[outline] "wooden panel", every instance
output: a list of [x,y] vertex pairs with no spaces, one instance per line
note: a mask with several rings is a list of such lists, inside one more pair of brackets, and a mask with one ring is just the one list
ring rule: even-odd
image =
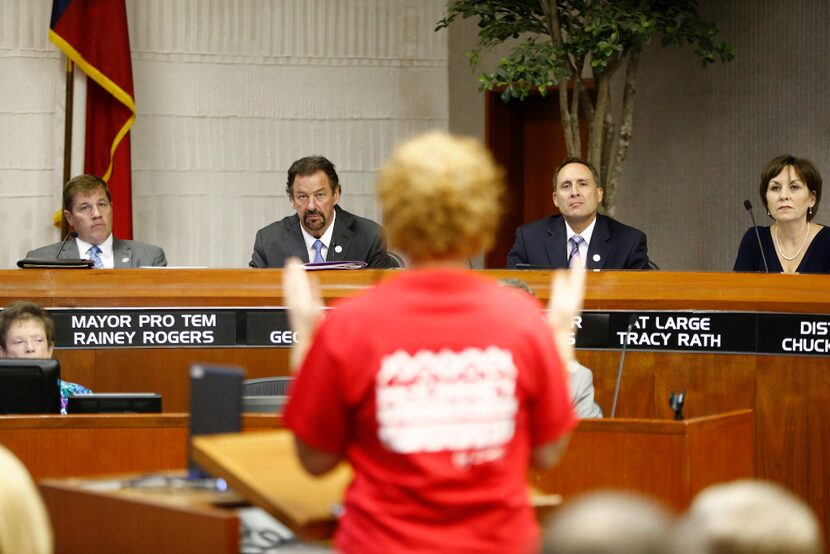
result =
[[583,420],[573,436],[567,451],[559,465],[549,470],[532,472],[532,483],[544,492],[556,492],[567,498],[585,492],[604,488],[632,490],[655,496],[678,510],[686,509],[696,493],[710,484],[753,476],[753,416],[750,410],[683,421],[636,420]]
[[758,427],[766,431],[760,434],[757,449],[759,473],[792,489],[818,511],[825,524],[830,520],[830,508],[827,500],[830,496],[830,480],[827,475],[827,468],[830,463],[830,427],[828,413],[830,402],[830,364],[825,358],[769,356],[759,359],[757,399],[758,413]]
[[63,482],[45,481],[40,484],[40,489],[52,522],[55,539],[55,553],[72,553],[106,554],[117,552],[123,554],[145,554],[149,553],[188,554],[196,552],[208,554],[235,554],[239,552],[239,520],[233,512],[211,506],[200,498],[188,500],[189,493],[182,491],[176,495],[167,494],[168,499],[147,494],[144,498],[135,493],[129,495],[112,492],[98,492]]
[[[187,449],[189,429],[189,418],[187,414],[111,414],[105,415],[39,416],[0,416],[0,442],[21,460],[35,479],[61,477],[156,472],[162,470],[181,470],[187,467]],[[264,431],[281,427],[281,417],[267,414],[244,414],[243,419],[243,431]]]
[[182,349],[162,348],[158,349],[117,349],[96,351],[96,364],[93,390],[97,392],[142,391],[155,392],[163,396],[163,412],[180,412],[189,411],[189,369],[192,364],[201,363],[238,366],[246,370],[245,378],[253,378],[289,375],[288,362],[289,350],[284,348],[180,348]]
[[522,208],[524,204],[525,193],[523,185],[524,181],[523,145],[521,140],[522,134],[522,119],[518,111],[502,103],[497,94],[485,94],[485,144],[505,171],[505,178],[507,193],[504,203],[504,212],[496,234],[494,247],[485,256],[485,268],[505,268],[507,254],[514,241],[516,228],[524,223]]
[[730,418],[712,416],[697,420],[696,424],[688,426],[687,444],[688,458],[687,476],[690,496],[689,501],[699,491],[714,483],[731,481],[739,477],[755,477],[754,460],[755,455],[754,414],[747,410],[742,417]]
[[[0,302],[5,303],[26,297],[46,306],[65,307],[282,306],[281,270],[269,269],[224,270],[220,269],[187,270],[183,269],[157,270],[121,269],[86,271],[54,270],[0,270]],[[825,275],[803,275],[639,271],[589,271],[586,288],[585,310],[713,310],[796,313],[830,313],[830,291]],[[382,279],[394,277],[399,272],[387,270],[342,271],[317,272],[314,277],[320,283],[321,293],[326,301],[353,295]],[[552,272],[495,270],[480,273],[494,278],[519,277],[531,285],[541,300],[548,299]]]
[[7,416],[0,419],[0,442],[20,458],[34,478],[77,476],[157,471],[164,469],[180,469],[185,467],[188,431],[187,415],[160,416],[148,415],[118,415],[103,416]]

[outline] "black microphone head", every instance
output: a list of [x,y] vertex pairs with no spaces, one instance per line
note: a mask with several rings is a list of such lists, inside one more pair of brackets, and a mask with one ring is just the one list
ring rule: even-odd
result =
[[78,233],[74,231],[70,231],[68,234],[68,236],[74,239],[74,238],[78,238]]
[[752,206],[751,202],[747,199],[746,201],[745,199],[743,204],[746,210],[751,211],[752,207]]

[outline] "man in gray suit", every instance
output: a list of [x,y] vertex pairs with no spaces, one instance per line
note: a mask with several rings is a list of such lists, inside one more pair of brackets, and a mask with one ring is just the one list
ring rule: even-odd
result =
[[591,370],[575,360],[568,361],[568,375],[569,389],[575,412],[579,418],[583,419],[590,418],[603,418],[603,413],[601,409],[594,399],[593,375]]
[[368,219],[349,213],[338,206],[341,189],[334,165],[323,156],[309,156],[296,161],[289,167],[286,191],[296,213],[261,229],[257,232],[250,266],[256,268],[281,268],[289,257],[296,257],[305,262],[341,261],[364,261],[369,268],[394,268],[399,266],[388,253],[381,226]]
[[143,266],[167,266],[167,261],[163,250],[156,246],[136,241],[116,239],[112,234],[113,216],[111,197],[105,180],[93,175],[80,175],[71,179],[65,186],[63,192],[64,217],[75,230],[74,239],[63,244],[59,242],[30,251],[26,258],[49,259],[75,259],[82,258],[92,260],[95,268],[133,268]]
[[[569,391],[575,414],[581,419],[592,418],[603,418],[603,412],[594,399],[593,372],[575,360],[571,360],[567,363]],[[531,287],[521,279],[511,278],[502,278],[497,281],[502,286],[516,289],[535,297],[535,293]]]

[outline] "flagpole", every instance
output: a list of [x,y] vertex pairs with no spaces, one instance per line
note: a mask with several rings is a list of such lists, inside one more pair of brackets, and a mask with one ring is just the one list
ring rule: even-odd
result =
[[[65,120],[64,149],[63,178],[61,188],[61,192],[66,183],[70,180],[71,176],[72,140],[73,105],[74,89],[74,64],[67,56],[66,79]],[[61,239],[66,238],[68,231],[68,223],[63,216],[61,219]],[[61,194],[61,213],[62,211],[62,199],[63,195]]]

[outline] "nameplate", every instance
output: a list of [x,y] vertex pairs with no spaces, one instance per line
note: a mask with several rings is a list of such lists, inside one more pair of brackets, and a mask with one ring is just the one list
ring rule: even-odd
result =
[[50,310],[55,322],[55,340],[57,348],[68,348],[183,347],[194,347],[237,346],[236,322],[238,317],[234,310],[152,309],[107,309],[60,309]]
[[[732,312],[669,311],[586,311],[574,319],[575,347],[579,349],[620,350],[624,343],[629,351],[667,351],[713,353],[747,353],[822,356],[830,356],[830,314],[779,314]],[[287,312],[284,307],[248,308],[210,308],[127,308],[49,309],[55,320],[55,338],[57,348],[75,349],[138,348],[290,347],[298,339],[288,324]]]

